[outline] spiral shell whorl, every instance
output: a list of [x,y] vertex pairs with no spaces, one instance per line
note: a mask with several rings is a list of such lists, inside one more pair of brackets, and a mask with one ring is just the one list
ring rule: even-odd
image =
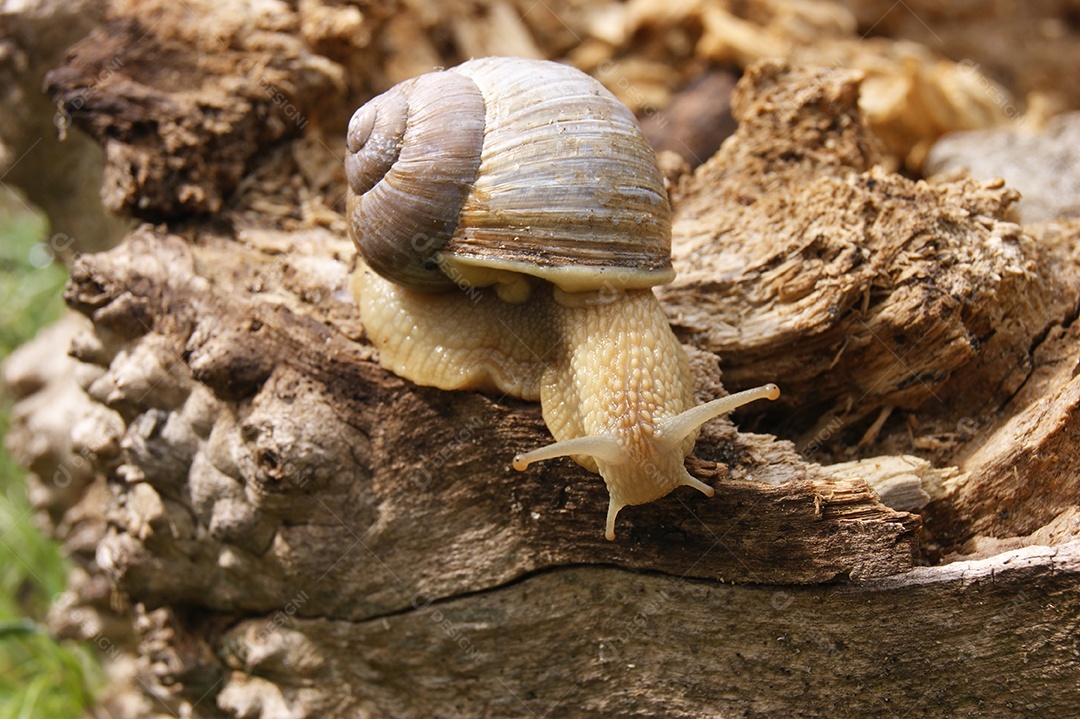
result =
[[408,113],[407,100],[401,88],[395,87],[357,110],[350,121],[347,136],[347,151],[345,166],[350,189],[360,196],[374,187],[391,168],[400,155]]
[[655,157],[631,112],[594,79],[571,67],[548,61],[498,57],[472,60],[450,70],[430,73],[402,83],[358,110],[350,123],[347,160],[350,230],[367,264],[379,274],[413,290],[441,291],[461,282],[486,285],[507,272],[542,278],[570,292],[616,288],[646,288],[669,281],[674,275],[670,260],[671,209]]
[[456,231],[460,210],[478,172],[484,125],[484,103],[477,87],[467,77],[441,71],[421,76],[395,87],[370,101],[354,114],[348,131],[346,167],[350,226],[354,241],[370,267],[380,274],[414,290],[439,291],[454,285],[438,268],[437,254]]

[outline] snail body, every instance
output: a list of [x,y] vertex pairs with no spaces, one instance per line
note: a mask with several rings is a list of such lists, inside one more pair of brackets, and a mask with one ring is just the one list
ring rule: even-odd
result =
[[539,401],[555,443],[514,457],[514,467],[522,470],[535,461],[568,455],[604,479],[610,495],[605,536],[614,540],[614,521],[621,507],[652,501],[685,484],[712,496],[712,488],[689,475],[683,464],[704,422],[755,399],[779,396],[773,384],[694,407],[688,361],[650,287],[672,280],[669,201],[655,158],[630,112],[593,78],[558,63],[511,58],[484,58],[406,81],[357,110],[350,123],[346,158],[350,231],[364,261],[353,278],[363,324],[385,367],[412,382],[448,389],[482,389]]

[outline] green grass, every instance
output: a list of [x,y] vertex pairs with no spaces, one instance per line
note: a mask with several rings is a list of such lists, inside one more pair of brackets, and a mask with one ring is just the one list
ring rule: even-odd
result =
[[[39,531],[26,493],[25,474],[0,444],[0,719],[56,718],[78,717],[91,705],[92,693],[103,681],[101,668],[89,644],[55,640],[44,627],[44,618],[54,598],[64,591],[68,563],[57,545]],[[59,262],[50,263],[45,221],[28,211],[5,185],[0,188],[0,363],[18,346],[32,338],[41,327],[59,317],[63,312],[62,291],[67,272]],[[10,400],[0,394],[0,438],[8,436]]]

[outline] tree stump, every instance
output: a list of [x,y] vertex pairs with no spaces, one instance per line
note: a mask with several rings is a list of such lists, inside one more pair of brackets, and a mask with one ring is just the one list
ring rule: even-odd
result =
[[896,174],[859,108],[860,73],[766,61],[746,70],[732,98],[735,134],[694,174],[673,172],[675,282],[657,292],[691,357],[700,399],[772,380],[782,386],[782,401],[708,424],[686,466],[717,489],[711,499],[687,489],[621,513],[618,542],[603,539],[606,493],[600,479],[565,459],[518,474],[509,465],[514,452],[549,441],[537,405],[511,398],[418,387],[380,368],[348,291],[355,257],[344,227],[340,151],[350,106],[372,89],[345,80],[361,55],[331,45],[333,22],[319,26],[325,54],[311,54],[313,26],[208,33],[180,15],[151,26],[145,6],[114,16],[47,77],[53,97],[105,148],[105,204],[142,220],[115,249],[75,260],[66,297],[74,313],[9,359],[3,379],[17,402],[9,445],[34,474],[34,499],[79,565],[51,621],[61,634],[108,637],[115,682],[103,702],[115,716],[277,717],[612,716],[1069,716],[1080,701],[1080,572],[1078,314],[1080,222],[1018,225],[1015,192],[998,180],[927,183]]

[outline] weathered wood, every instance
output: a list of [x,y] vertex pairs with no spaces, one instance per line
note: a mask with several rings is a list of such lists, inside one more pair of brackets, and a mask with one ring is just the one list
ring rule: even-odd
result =
[[[236,7],[203,5],[199,14],[181,6],[164,4],[111,18],[71,49],[67,62],[47,74],[46,85],[64,114],[104,145],[106,160],[102,197],[107,209],[151,221],[219,212],[266,147],[301,134],[309,122],[318,124],[336,117],[339,131],[343,126],[344,68],[306,52],[302,38],[276,30],[278,22],[269,10],[256,17],[244,17]],[[238,37],[232,28],[236,23],[252,22],[251,31]]]
[[302,588],[277,612],[233,622],[174,609],[139,612],[143,649],[175,683],[157,687],[147,710],[205,704],[204,715],[284,717],[302,707],[306,716],[468,716],[472,717],[611,716],[886,717],[911,713],[929,716],[1072,716],[1080,693],[1076,638],[1080,625],[1080,542],[1051,547],[1034,546],[978,561],[966,561],[861,583],[796,587],[743,586],[708,583],[609,568],[563,567],[474,594],[438,602],[418,592],[408,610],[357,622],[301,616],[311,594]]
[[[866,127],[892,121],[892,150],[928,143],[945,122],[913,134],[911,116],[865,118],[855,72],[767,63],[748,70],[731,103],[741,126],[715,157],[677,185],[674,254],[680,277],[661,296],[691,356],[699,399],[742,386],[776,380],[783,403],[709,424],[687,466],[718,490],[712,499],[687,490],[620,514],[616,543],[601,537],[607,496],[600,480],[566,459],[514,473],[509,457],[549,440],[537,406],[510,398],[416,387],[380,368],[347,291],[353,253],[340,211],[342,108],[438,52],[416,14],[355,16],[354,7],[310,4],[244,19],[235,6],[198,6],[206,15],[143,1],[123,7],[50,78],[56,98],[106,147],[111,205],[167,224],[139,226],[117,249],[76,262],[66,298],[78,313],[12,357],[3,379],[18,402],[8,444],[33,473],[33,497],[80,566],[50,621],[60,635],[107,639],[116,680],[103,705],[116,716],[276,717],[295,716],[888,716],[893,710],[930,716],[1067,715],[1080,701],[1076,639],[1080,574],[1075,357],[1080,222],[1024,228],[1013,221],[1014,191],[996,182],[915,182],[878,166],[898,163]],[[814,53],[764,5],[761,28],[716,9],[703,22],[702,57],[752,57],[757,37],[790,54]],[[628,24],[656,53],[697,10],[666,16],[637,7]],[[624,96],[645,87],[624,82],[649,65],[603,64]],[[608,30],[605,48],[581,43],[600,62],[630,38]],[[842,33],[844,13],[829,11],[802,21]],[[850,36],[833,47],[871,57],[879,45]],[[567,28],[538,7],[525,31]],[[456,20],[461,47],[489,42]],[[505,8],[478,20],[482,27],[507,27]],[[907,48],[883,66],[930,56]],[[911,512],[884,506],[873,487]],[[970,87],[943,106],[966,105]]]
[[[106,8],[94,0],[75,0],[66,3],[38,2],[0,5],[0,101],[5,109],[0,115],[0,184],[5,210],[9,207],[37,208],[47,216],[50,238],[34,251],[43,253],[32,258],[39,266],[53,257],[68,263],[76,253],[100,251],[114,245],[131,226],[128,218],[106,215],[100,196],[104,160],[101,146],[73,125],[69,116],[41,91],[46,72],[63,61],[66,49],[102,21]],[[25,199],[15,192],[20,189]]]
[[1067,315],[1075,304],[1066,287],[1076,287],[1075,261],[1064,263],[1023,232],[1010,211],[1018,195],[1000,182],[928,184],[877,169],[881,148],[859,120],[857,75],[833,71],[789,68],[773,64],[753,69],[732,103],[740,126],[732,140],[680,187],[673,243],[677,280],[660,290],[674,327],[688,341],[721,356],[726,386],[735,391],[768,380],[779,382],[785,393],[772,407],[749,407],[746,412],[770,414],[786,434],[810,440],[832,422],[833,432],[876,415],[884,407],[917,408],[930,400],[945,405],[964,403],[963,412],[972,417],[1000,404],[1021,386],[1032,368],[1028,349],[1049,323]]
[[1048,28],[1069,28],[1076,7],[1067,0],[1058,0],[1023,5],[1006,3],[951,6],[932,0],[906,0],[901,9],[889,0],[842,0],[841,4],[852,12],[859,24],[859,33],[905,40],[935,48],[960,63],[968,80],[999,104],[1008,121],[1035,127],[1048,115],[1080,104],[1080,46],[1075,41],[1075,30],[1046,32]]
[[935,145],[927,159],[925,171],[934,176],[968,174],[977,178],[1003,178],[1010,185],[1020,190],[1022,195],[1016,208],[1024,224],[1049,221],[1080,216],[1080,157],[1073,151],[1080,143],[1080,113],[1073,112],[1053,117],[1040,132],[1034,133],[1022,126],[951,134]]
[[[131,483],[133,505],[118,508],[117,527],[101,547],[120,586],[154,604],[199,603],[225,611],[245,602],[263,611],[287,601],[297,586],[312,586],[329,571],[336,581],[321,583],[304,612],[356,618],[403,609],[417,590],[435,598],[470,592],[552,565],[597,563],[666,571],[690,577],[774,583],[803,583],[887,575],[911,568],[915,517],[885,509],[861,479],[830,481],[827,472],[800,460],[788,445],[763,436],[740,435],[722,422],[699,441],[694,470],[718,479],[719,496],[710,499],[681,491],[662,502],[627,510],[617,543],[603,540],[604,488],[597,478],[568,461],[522,475],[508,465],[517,450],[546,442],[538,407],[514,400],[419,388],[376,366],[370,349],[334,329],[332,316],[350,317],[344,240],[318,230],[290,238],[286,252],[268,254],[252,234],[246,247],[220,237],[191,242],[144,227],[113,252],[81,259],[73,269],[68,301],[113,334],[132,338],[104,349],[115,353],[106,371],[87,390],[128,424],[118,472]],[[257,275],[262,284],[260,293],[246,296],[241,288]],[[304,293],[323,298],[314,315],[302,302]],[[223,551],[235,554],[227,564],[209,561]],[[297,258],[318,272],[301,274]],[[334,586],[352,586],[352,596],[343,596]],[[341,556],[363,547],[348,563]],[[392,575],[386,568],[407,557]],[[228,254],[230,265],[210,259]],[[197,541],[204,525],[211,536]]]
[[641,121],[642,129],[656,153],[671,152],[678,154],[691,168],[695,168],[714,155],[723,141],[735,131],[737,125],[731,114],[731,95],[738,77],[732,72],[712,71],[701,75],[674,97],[670,105],[659,111],[649,107]]
[[[396,717],[428,715],[494,717],[721,716],[780,717],[888,716],[910,714],[934,716],[1071,716],[1080,695],[1075,633],[1080,629],[1080,542],[1055,548],[1032,547],[986,560],[916,570],[903,577],[824,587],[726,586],[604,568],[561,568],[477,595],[437,603],[417,594],[413,610],[362,623],[270,617],[244,621],[230,628],[220,643],[225,648],[218,702],[236,714],[295,704],[299,696],[317,712]],[[333,692],[325,690],[327,676],[336,678]]]

